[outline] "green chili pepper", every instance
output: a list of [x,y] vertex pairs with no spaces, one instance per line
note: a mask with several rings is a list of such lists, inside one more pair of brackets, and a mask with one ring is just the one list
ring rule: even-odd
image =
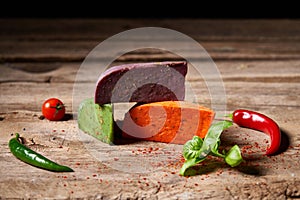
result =
[[56,172],[73,172],[73,169],[70,168],[66,166],[60,165],[50,160],[38,153],[30,149],[24,145],[19,142],[19,135],[20,134],[16,133],[16,137],[12,138],[9,142],[9,148],[13,155],[24,162],[36,167]]

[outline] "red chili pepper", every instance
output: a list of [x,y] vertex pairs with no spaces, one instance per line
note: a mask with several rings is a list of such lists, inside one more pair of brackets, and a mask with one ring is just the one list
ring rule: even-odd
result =
[[271,143],[269,147],[266,152],[266,155],[271,155],[276,153],[279,149],[281,142],[281,134],[280,129],[276,122],[270,118],[260,113],[248,110],[244,110],[240,109],[239,110],[235,110],[233,113],[233,117],[232,118],[233,122],[242,127],[243,127],[264,132],[270,136]]

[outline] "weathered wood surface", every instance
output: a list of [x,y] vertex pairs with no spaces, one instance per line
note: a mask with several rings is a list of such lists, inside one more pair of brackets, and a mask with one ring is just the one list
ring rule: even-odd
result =
[[[300,45],[300,21],[294,20],[187,20],[113,20],[109,19],[95,20],[32,20],[21,19],[7,20],[2,19],[0,35],[0,135],[0,198],[31,198],[64,199],[71,198],[94,199],[230,199],[291,199],[300,197],[300,163],[299,159],[300,141],[299,137],[300,117]],[[205,166],[198,169],[198,175],[186,178],[177,175],[182,163],[181,146],[160,144],[147,142],[116,146],[107,146],[93,140],[89,141],[78,131],[72,103],[73,88],[78,69],[86,55],[99,43],[109,37],[122,31],[143,26],[156,26],[174,29],[190,36],[200,42],[216,62],[223,79],[226,92],[228,112],[238,108],[247,108],[267,114],[278,122],[284,134],[284,143],[281,154],[271,157],[264,156],[263,152],[267,146],[268,136],[258,132],[242,129],[234,126],[222,135],[222,145],[227,148],[236,143],[242,147],[246,161],[239,167],[230,169],[219,160],[212,160],[205,162]],[[53,173],[32,167],[16,159],[9,151],[7,144],[14,132],[19,132],[25,139],[28,146],[57,161],[75,169],[75,173]],[[42,103],[46,98],[55,96],[62,99],[67,107],[68,117],[65,121],[55,122],[40,119],[41,114],[40,109]],[[172,54],[155,50],[142,50],[127,54],[118,59],[115,64],[122,63],[167,60],[175,60],[179,58]],[[198,102],[209,106],[211,101],[205,83],[189,74],[187,79],[195,89],[195,93],[202,95]],[[76,82],[82,89],[95,83],[87,76],[79,76]],[[91,146],[103,156],[100,160],[95,158]],[[190,52],[191,58],[197,59],[196,52]],[[94,68],[95,72],[104,68]],[[179,47],[184,43],[177,41]]]

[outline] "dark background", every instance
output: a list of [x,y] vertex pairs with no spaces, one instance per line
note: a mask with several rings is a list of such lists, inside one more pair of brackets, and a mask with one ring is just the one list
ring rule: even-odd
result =
[[277,3],[273,1],[262,1],[258,2],[252,1],[247,2],[247,1],[232,2],[226,1],[224,2],[212,1],[144,1],[133,2],[123,1],[42,1],[22,1],[10,0],[12,1],[7,1],[1,6],[0,15],[1,18],[207,18],[211,19],[228,18],[232,19],[237,18],[292,18],[290,19],[300,18],[300,12],[296,4],[288,1],[280,2]]

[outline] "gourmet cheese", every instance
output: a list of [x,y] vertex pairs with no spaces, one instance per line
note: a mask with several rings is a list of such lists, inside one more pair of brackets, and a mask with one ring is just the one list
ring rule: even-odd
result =
[[105,104],[100,106],[100,105],[94,103],[94,99],[90,98],[85,100],[80,104],[78,112],[78,125],[81,130],[90,135],[96,138],[101,141],[109,144],[113,144],[114,140],[114,125],[112,108],[112,104]]
[[184,100],[185,96],[185,77],[187,73],[187,62],[183,61],[179,61],[175,62],[160,62],[144,63],[128,64],[111,67],[102,73],[98,80],[95,92],[95,103],[100,105],[109,103],[124,102],[141,102],[145,103],[154,102],[174,100]]
[[126,114],[123,122],[122,131],[123,129],[122,137],[133,138],[141,140],[145,140],[169,143],[184,144],[195,135],[204,138],[212,122],[215,115],[213,111],[205,107],[195,104],[182,101],[165,101],[161,102],[157,102],[138,105],[129,110]]

